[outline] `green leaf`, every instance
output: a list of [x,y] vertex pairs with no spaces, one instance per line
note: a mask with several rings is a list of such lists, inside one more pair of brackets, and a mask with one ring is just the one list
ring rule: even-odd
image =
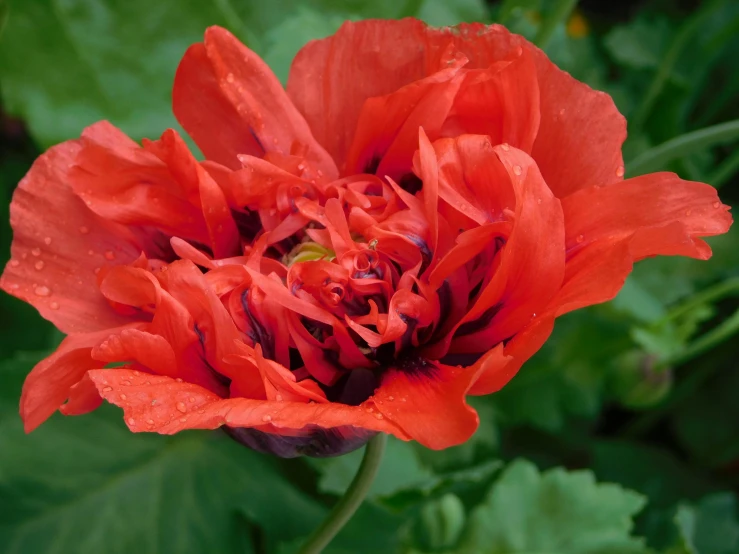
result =
[[669,21],[665,18],[656,18],[648,20],[644,18],[638,18],[626,24],[614,27],[603,39],[603,43],[611,57],[619,64],[628,67],[638,69],[652,69],[658,66],[664,53],[668,47],[671,36],[673,32]]
[[259,525],[267,543],[307,534],[321,519],[325,510],[291,486],[276,469],[273,460],[244,448],[219,433],[196,431],[165,437],[152,434],[132,434],[123,424],[120,411],[107,405],[93,414],[66,418],[56,415],[31,435],[24,435],[17,412],[20,381],[38,357],[24,356],[0,366],[0,502],[0,552],[7,554],[66,554],[165,553],[244,552],[244,544],[250,544],[249,526]]
[[695,506],[681,505],[675,517],[675,522],[678,528],[681,542],[687,554],[734,554],[739,551],[739,521],[737,517],[737,500],[734,494],[728,493],[721,493],[704,498]]
[[541,473],[531,463],[520,460],[511,464],[493,487],[483,504],[474,509],[469,518],[470,523],[458,549],[459,553],[494,554],[534,553],[561,554],[621,554],[646,552],[642,539],[631,537],[632,517],[641,510],[645,502],[643,496],[614,484],[597,484],[591,471],[568,471],[558,468]]

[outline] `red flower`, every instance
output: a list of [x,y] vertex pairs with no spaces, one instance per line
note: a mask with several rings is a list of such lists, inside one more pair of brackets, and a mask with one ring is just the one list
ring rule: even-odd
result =
[[499,26],[467,25],[439,30],[410,19],[346,23],[333,37],[309,43],[294,60],[286,93],[264,62],[223,29],[213,28],[184,55],[174,86],[174,113],[208,159],[199,164],[174,130],[140,147],[104,121],[42,155],[19,186],[10,209],[15,238],[1,287],[33,305],[69,336],[54,354],[34,368],[24,386],[20,411],[30,432],[57,409],[68,415],[96,409],[102,398],[122,407],[130,430],[167,432],[224,426],[244,444],[286,456],[337,454],[360,446],[373,432],[385,432],[438,449],[466,441],[478,424],[477,414],[465,402],[466,394],[489,394],[502,388],[547,338],[558,315],[614,297],[635,261],[659,254],[708,258],[711,250],[699,237],[726,233],[732,220],[712,187],[662,172],[624,181],[621,150],[626,124],[607,95],[592,90],[555,67],[540,50]]

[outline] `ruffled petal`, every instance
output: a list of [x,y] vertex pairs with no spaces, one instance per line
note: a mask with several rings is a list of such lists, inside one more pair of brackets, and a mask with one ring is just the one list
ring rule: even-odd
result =
[[409,440],[409,435],[390,420],[379,415],[374,409],[370,411],[365,407],[333,403],[318,403],[282,401],[274,400],[270,401],[241,398],[223,399],[203,388],[187,382],[180,382],[168,377],[146,375],[125,369],[93,370],[89,374],[103,398],[123,409],[126,423],[132,432],[154,431],[164,434],[172,434],[187,429],[214,429],[222,426],[254,428],[271,432],[282,433],[301,430],[308,427],[334,429],[349,426],[374,431],[390,433],[404,440]]
[[548,313],[536,318],[527,326],[504,345],[500,344],[486,354],[473,366],[467,369],[476,373],[478,378],[469,389],[469,395],[484,395],[491,394],[500,390],[514,377],[523,364],[539,350],[550,336],[554,326],[554,314]]
[[477,368],[462,368],[449,366],[420,359],[405,361],[402,367],[390,369],[382,378],[381,386],[369,400],[383,416],[399,426],[413,439],[432,449],[442,449],[465,442],[477,428],[479,421],[476,411],[466,403],[465,397],[471,385],[478,377]]
[[233,169],[239,168],[238,154],[247,154],[260,157],[269,152],[291,154],[295,148],[302,150],[305,158],[312,162],[326,175],[334,178],[337,174],[335,164],[313,137],[307,123],[296,109],[269,67],[254,53],[223,28],[211,27],[206,31],[204,42],[191,46],[185,54],[176,74],[173,92],[173,110],[179,122],[198,145],[206,157]]
[[635,261],[655,255],[681,255],[705,260],[711,256],[711,249],[700,237],[717,235],[727,232],[732,221],[728,206],[722,205],[714,188],[706,184],[684,181],[670,173],[656,173],[635,178],[603,187],[591,187],[578,191],[562,200],[566,229],[567,267],[565,280],[562,289],[553,301],[559,314],[613,298],[623,284]]
[[[69,186],[68,174],[81,148],[79,141],[68,141],[52,148],[38,158],[16,189],[10,208],[10,220],[14,233],[10,259],[0,280],[0,286],[7,292],[31,304],[45,317],[66,333],[89,332],[121,325],[131,319],[114,311],[98,291],[96,271],[113,260],[117,263],[127,263],[136,259],[142,251],[136,239],[125,227],[106,220],[91,212]],[[89,131],[104,131],[105,124],[99,124]]]
[[[64,340],[53,354],[37,364],[26,378],[23,386],[20,404],[20,412],[26,432],[31,432],[55,412],[70,396],[72,387],[81,381],[87,371],[101,365],[99,361],[93,359],[91,355],[92,349],[110,335],[116,329],[109,329],[86,334],[71,335]],[[75,412],[76,401],[70,409]],[[79,388],[73,395],[80,393]]]

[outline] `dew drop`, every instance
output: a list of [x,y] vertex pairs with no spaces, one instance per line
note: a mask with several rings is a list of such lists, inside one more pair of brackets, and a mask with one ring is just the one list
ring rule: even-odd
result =
[[582,243],[584,240],[584,236],[581,234],[577,236],[576,241],[578,243]]
[[272,418],[271,416],[267,414],[262,417],[262,420],[265,422],[269,422],[273,419]]
[[44,286],[38,286],[34,289],[34,293],[38,296],[43,297],[47,297],[51,295],[51,291],[48,287]]
[[625,172],[624,166],[618,166],[616,170],[615,175],[619,178],[623,177]]
[[125,401],[126,399],[127,401],[127,396],[125,394],[121,394],[120,397],[120,399]]
[[81,226],[80,228],[79,226],[79,233],[85,235],[89,233],[89,228],[85,226]]
[[10,262],[10,266],[15,268],[20,266],[20,261],[16,260],[11,260]]
[[383,414],[379,413],[374,416],[379,420],[383,419]]
[[109,250],[105,252],[104,256],[107,260],[111,261],[115,259],[115,254],[113,251]]
[[183,413],[186,413],[187,411],[186,405],[182,402],[178,402],[176,405],[177,410]]
[[60,306],[58,302],[54,301],[52,301],[49,305],[50,309],[54,310],[58,310]]
[[388,396],[388,400],[390,401],[394,401],[394,396],[390,395],[392,396]]
[[195,397],[189,397],[189,401],[190,403],[194,403],[196,401]]
[[113,390],[112,387],[109,386],[102,388],[103,392],[109,392]]
[[140,376],[140,372],[136,370],[133,372],[134,376]]
[[181,383],[183,382],[182,378],[179,378],[179,377],[175,379],[177,381],[175,382]]
[[149,425],[153,426],[155,422],[151,419],[147,419],[146,422]]
[[40,256],[41,252],[42,251],[38,248],[34,248],[31,250],[31,254],[36,257]]
[[687,216],[690,216],[692,214],[692,210],[691,209],[687,209],[685,212],[686,217]]
[[371,407],[368,407],[366,411],[369,413],[371,413],[375,410]]
[[718,201],[717,201],[713,203],[713,208],[718,209],[721,205],[722,204]]
[[41,259],[34,264],[35,269],[39,271],[43,269],[45,264],[44,263]]
[[513,172],[516,176],[520,176],[522,174],[522,170],[521,166],[517,165],[514,165],[513,168]]
[[204,412],[204,409],[198,409],[198,413],[201,414],[205,413]]
[[127,380],[123,380],[120,385],[129,386],[131,385],[131,382]]
[[404,397],[402,398],[401,399],[402,402],[407,402],[407,397]]
[[128,424],[132,426],[135,425],[136,422],[134,418],[129,418],[128,420]]
[[185,423],[187,420],[187,418],[185,417],[181,418],[180,417],[180,422]]
[[505,151],[509,151],[510,149],[510,147],[508,143],[503,143],[501,146],[501,148]]
[[277,394],[275,398],[278,401],[283,401],[283,396],[281,394]]
[[46,237],[44,238],[44,242],[46,245],[50,245],[52,241],[51,237]]
[[228,73],[226,77],[227,82],[229,83],[233,83],[235,79],[233,73]]

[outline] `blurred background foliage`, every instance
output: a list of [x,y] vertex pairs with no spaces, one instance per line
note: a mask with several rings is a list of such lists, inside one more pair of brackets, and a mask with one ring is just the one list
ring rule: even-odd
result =
[[[671,258],[642,261],[614,302],[564,316],[547,345],[500,394],[471,400],[481,415],[480,431],[465,445],[434,453],[414,444],[392,441],[368,501],[327,552],[621,554],[739,554],[739,376],[735,335],[739,329],[739,236],[735,231],[710,241],[715,253],[710,263]],[[11,235],[6,212],[14,187],[38,154],[51,144],[78,136],[84,126],[108,118],[135,138],[154,137],[176,123],[169,108],[171,83],[179,58],[209,24],[226,26],[266,59],[284,82],[293,56],[306,41],[333,33],[345,19],[419,17],[436,26],[467,21],[499,22],[541,44],[556,63],[579,79],[611,94],[630,124],[624,151],[629,175],[664,169],[720,187],[724,203],[737,204],[739,191],[739,1],[648,0],[613,2],[558,0],[303,0],[10,0],[0,4],[0,241],[7,260]],[[252,453],[216,433],[194,432],[171,437],[130,434],[123,425],[117,409],[107,406],[84,418],[56,417],[30,436],[25,436],[16,409],[24,376],[62,337],[31,308],[2,294],[0,325],[0,552],[5,554],[212,553],[292,553],[350,483],[362,451],[341,458],[281,460]]]

